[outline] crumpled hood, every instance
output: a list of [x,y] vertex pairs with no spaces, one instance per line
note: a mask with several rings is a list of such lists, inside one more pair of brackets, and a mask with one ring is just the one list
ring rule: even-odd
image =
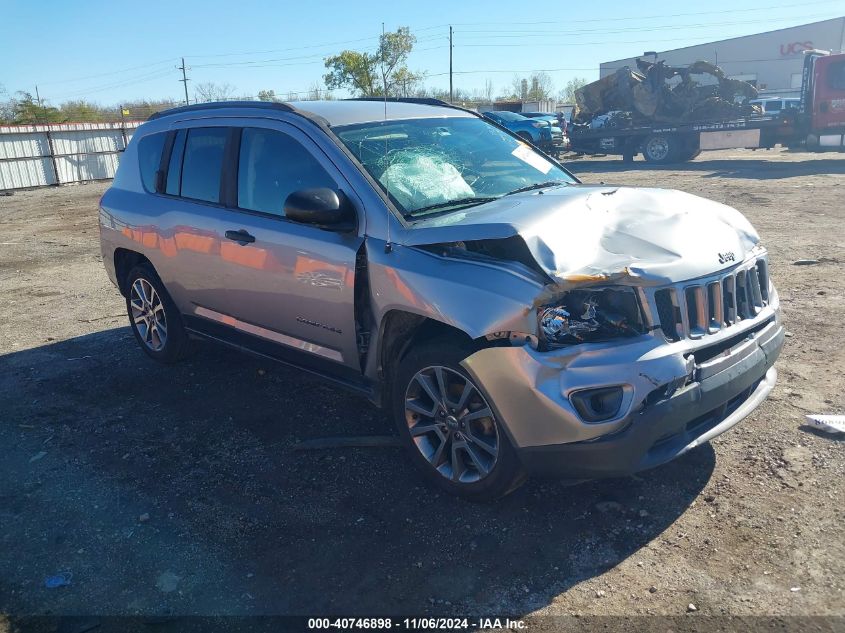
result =
[[654,284],[677,282],[714,273],[744,260],[759,241],[759,236],[745,217],[731,207],[680,191],[646,188],[569,185],[546,190],[541,194],[534,192],[514,195],[458,212],[417,222],[404,241],[407,246],[521,236],[541,268],[562,284],[609,279],[639,278],[642,283]]

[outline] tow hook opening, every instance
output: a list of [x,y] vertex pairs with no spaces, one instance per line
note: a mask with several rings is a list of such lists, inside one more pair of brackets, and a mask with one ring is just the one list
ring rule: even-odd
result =
[[582,390],[571,394],[570,400],[581,418],[587,422],[595,423],[612,419],[618,415],[623,401],[623,386],[614,386]]

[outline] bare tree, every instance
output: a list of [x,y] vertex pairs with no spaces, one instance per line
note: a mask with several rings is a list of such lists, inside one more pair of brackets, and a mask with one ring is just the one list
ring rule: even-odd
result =
[[8,92],[6,90],[4,85],[0,84],[0,122],[10,122],[14,116],[15,105],[13,100],[9,98]]
[[494,98],[494,85],[491,79],[486,79],[483,94],[486,103],[492,103]]
[[530,80],[530,87],[527,93],[526,99],[530,101],[540,101],[549,99],[552,96],[553,84],[550,76],[544,72],[539,72],[531,75]]
[[231,98],[236,90],[235,86],[228,83],[221,84],[217,84],[213,82],[205,82],[195,85],[195,98],[197,102],[224,101]]

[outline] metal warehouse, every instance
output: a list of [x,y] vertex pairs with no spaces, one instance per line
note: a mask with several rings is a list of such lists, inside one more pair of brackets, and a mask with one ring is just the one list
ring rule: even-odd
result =
[[[656,59],[665,61],[670,65],[686,65],[702,59],[719,65],[729,77],[750,82],[763,94],[783,96],[798,96],[800,91],[804,50],[818,49],[841,53],[845,48],[845,16],[798,26],[655,53]],[[600,65],[600,76],[604,77],[625,66],[635,69],[638,56],[624,59],[606,62]],[[653,53],[643,53],[650,62]]]

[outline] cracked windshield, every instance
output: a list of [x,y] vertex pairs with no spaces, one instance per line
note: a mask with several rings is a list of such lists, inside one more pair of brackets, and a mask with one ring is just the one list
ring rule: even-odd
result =
[[474,117],[452,117],[378,122],[335,128],[335,132],[345,145],[349,148],[407,218],[415,218],[436,213],[444,213],[490,201],[508,194],[542,187],[575,182],[568,173],[522,142],[484,121]]

